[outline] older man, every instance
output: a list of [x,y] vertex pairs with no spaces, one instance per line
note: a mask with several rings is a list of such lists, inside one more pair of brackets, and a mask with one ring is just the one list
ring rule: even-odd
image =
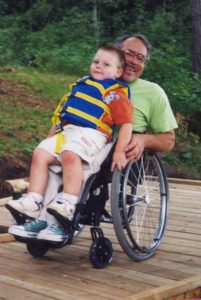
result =
[[140,79],[150,55],[151,46],[146,37],[137,33],[136,35],[126,36],[119,38],[115,43],[116,46],[124,51],[126,62],[126,66],[122,78],[124,81],[128,82],[131,90],[131,99],[135,108],[135,112],[133,126],[134,133],[131,142],[127,148],[127,156],[138,160],[145,148],[150,148],[156,151],[169,151],[174,147],[175,139],[174,129],[178,127],[170,106],[167,96],[162,88],[157,84],[146,80]]

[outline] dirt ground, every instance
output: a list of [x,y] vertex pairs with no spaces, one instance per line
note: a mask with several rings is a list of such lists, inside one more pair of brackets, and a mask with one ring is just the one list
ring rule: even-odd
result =
[[[0,156],[0,198],[10,196],[11,192],[4,180],[21,178],[28,177],[29,173],[30,165],[31,161],[31,157],[22,156],[15,158],[9,159],[5,157]],[[44,99],[40,99],[40,97],[31,94],[21,85],[14,81],[5,80],[0,77],[0,102],[6,105],[7,101],[11,100],[15,102],[17,98],[22,102],[29,106],[43,106],[47,105]],[[12,72],[14,70],[7,70],[8,72]]]
[[13,179],[29,177],[29,171],[31,159],[30,157],[22,157],[19,159],[8,159],[5,157],[0,157],[0,198],[6,197],[11,195],[12,194],[12,190],[10,188],[8,184],[6,184],[6,180]]

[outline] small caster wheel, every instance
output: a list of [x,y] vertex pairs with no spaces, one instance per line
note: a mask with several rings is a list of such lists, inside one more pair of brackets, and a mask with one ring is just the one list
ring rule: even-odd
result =
[[41,257],[45,255],[49,249],[49,246],[43,242],[40,242],[36,240],[31,240],[27,242],[27,249],[30,254],[34,257]]
[[96,239],[91,245],[89,253],[89,259],[94,268],[100,269],[103,268],[107,267],[110,262],[111,264],[113,251],[112,244],[109,239],[108,239],[104,237],[100,237]]

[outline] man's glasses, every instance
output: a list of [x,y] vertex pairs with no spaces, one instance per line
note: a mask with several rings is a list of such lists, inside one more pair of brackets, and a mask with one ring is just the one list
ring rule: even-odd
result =
[[125,57],[129,58],[133,58],[136,57],[137,61],[141,64],[145,64],[147,61],[147,57],[142,54],[141,54],[129,49],[123,49],[123,50]]

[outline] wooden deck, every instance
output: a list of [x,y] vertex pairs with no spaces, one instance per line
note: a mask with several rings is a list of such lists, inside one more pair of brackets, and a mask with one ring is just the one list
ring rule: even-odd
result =
[[[114,249],[113,261],[106,269],[98,270],[91,266],[88,259],[88,253],[91,242],[89,227],[85,228],[80,237],[76,239],[72,245],[63,248],[50,251],[42,258],[35,259],[29,255],[24,244],[14,241],[8,233],[0,233],[0,299],[10,299],[21,300],[26,298],[39,300],[48,299],[55,299],[88,300],[95,299],[99,300],[108,299],[146,300],[173,299],[189,299],[193,296],[201,297],[201,190],[201,182],[188,184],[178,181],[170,183],[170,206],[167,232],[159,249],[154,257],[144,262],[134,262],[122,251],[117,242],[111,225],[105,225],[104,234],[112,240]],[[3,206],[7,199],[0,199],[0,223],[2,231],[6,231],[6,227],[10,224],[11,218]]]

